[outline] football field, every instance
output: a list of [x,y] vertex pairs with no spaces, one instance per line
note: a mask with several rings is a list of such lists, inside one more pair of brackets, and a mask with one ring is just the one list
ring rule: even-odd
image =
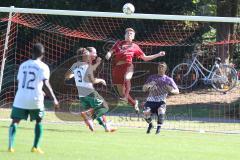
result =
[[118,131],[114,133],[105,133],[102,128],[97,128],[96,132],[92,133],[84,126],[75,124],[70,125],[64,124],[44,124],[44,133],[41,146],[45,153],[42,155],[29,152],[32,146],[34,133],[33,131],[34,123],[30,123],[22,122],[17,131],[15,146],[15,153],[11,153],[7,152],[8,136],[8,130],[9,122],[0,122],[0,160],[71,160],[169,160],[204,160],[236,160],[240,159],[239,148],[240,150],[240,134],[226,134],[202,133],[182,131],[163,130],[160,135],[155,135],[153,131],[150,135],[145,135],[145,129],[127,128],[118,128]]

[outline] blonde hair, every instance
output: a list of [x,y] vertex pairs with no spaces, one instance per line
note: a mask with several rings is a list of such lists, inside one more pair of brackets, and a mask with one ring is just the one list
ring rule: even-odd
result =
[[125,31],[125,33],[131,31],[135,33],[135,30],[132,28],[126,28]]
[[77,55],[80,55],[78,56],[85,54],[85,55],[89,55],[89,50],[88,50],[85,48],[79,48],[77,51]]
[[91,53],[90,56],[97,56],[97,52],[95,47],[87,47],[86,49]]

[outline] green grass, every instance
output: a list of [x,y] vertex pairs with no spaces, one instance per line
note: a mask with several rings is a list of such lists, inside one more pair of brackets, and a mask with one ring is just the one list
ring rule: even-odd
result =
[[156,135],[153,133],[149,135],[145,135],[145,129],[141,129],[119,128],[116,133],[105,133],[102,128],[97,128],[96,132],[92,133],[86,128],[80,125],[52,124],[44,124],[44,135],[41,147],[45,152],[44,156],[32,153],[30,151],[33,139],[33,129],[34,123],[30,123],[22,122],[17,132],[15,147],[16,153],[7,153],[7,148],[8,130],[9,122],[0,122],[0,160],[71,160],[112,160],[116,159],[125,160],[161,160],[165,159],[178,160],[201,160],[205,159],[210,160],[235,160],[240,159],[239,149],[240,147],[240,134],[215,134],[180,131],[171,131],[163,130],[160,135]]
[[[187,130],[196,131],[203,130],[207,132],[212,132],[233,133],[240,133],[240,123],[237,122],[233,123],[227,123],[210,121],[210,122],[206,121],[196,120],[195,121],[186,119],[187,120],[181,120],[182,116],[187,116],[185,117],[189,116],[181,113],[184,113],[179,111],[179,112],[175,114],[175,120],[168,120],[170,119],[165,120],[164,125],[164,129],[170,129]],[[114,124],[124,126],[128,126],[138,128],[142,128],[146,127],[146,123],[142,116],[138,117],[133,117],[137,115],[134,113],[130,113],[132,114],[124,114],[116,116],[107,116],[108,121],[109,119]],[[46,112],[46,116],[44,118],[44,122],[57,122],[64,123],[68,122],[73,123],[78,123],[83,120],[82,119],[80,115],[78,113],[77,115],[65,112],[60,112],[55,113],[50,111],[51,112]],[[9,119],[9,118],[11,111],[10,109],[1,109],[0,107],[0,119]],[[216,121],[220,117],[215,117]]]

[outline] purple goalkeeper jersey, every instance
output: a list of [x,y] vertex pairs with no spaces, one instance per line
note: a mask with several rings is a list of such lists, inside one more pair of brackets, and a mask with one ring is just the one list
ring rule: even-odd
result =
[[156,74],[157,75],[152,75],[149,77],[145,83],[146,84],[153,82],[155,82],[156,88],[152,89],[149,90],[149,94],[147,98],[147,101],[158,102],[162,101],[166,102],[166,99],[169,92],[166,87],[166,85],[170,85],[171,86],[175,89],[177,89],[178,88],[176,84],[173,80],[173,79],[169,77],[166,75],[161,76]]

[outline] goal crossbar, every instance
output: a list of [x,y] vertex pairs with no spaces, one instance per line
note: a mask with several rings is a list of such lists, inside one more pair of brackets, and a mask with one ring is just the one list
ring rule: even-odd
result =
[[9,7],[0,7],[0,12],[8,12],[19,13],[40,14],[56,15],[77,16],[100,17],[122,18],[139,19],[148,19],[163,20],[167,20],[188,21],[195,21],[216,22],[221,22],[236,23],[240,23],[240,17],[226,17],[206,16],[194,16],[178,15],[174,15],[154,14],[146,14],[136,13],[128,15],[123,13],[111,12],[105,12],[85,11],[67,10],[63,10],[43,9],[21,8]]

